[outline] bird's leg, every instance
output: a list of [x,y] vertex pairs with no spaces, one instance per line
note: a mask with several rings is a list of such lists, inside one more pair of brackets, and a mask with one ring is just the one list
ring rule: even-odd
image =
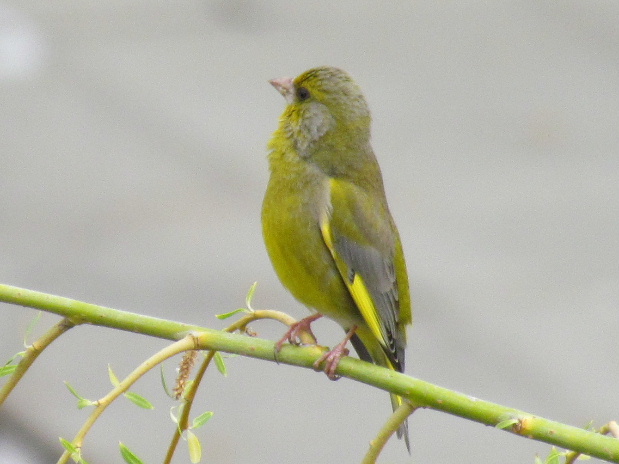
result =
[[335,372],[337,368],[341,358],[348,355],[350,351],[345,347],[354,334],[358,326],[353,326],[347,333],[343,340],[331,350],[326,353],[313,364],[315,370],[321,370],[321,364],[325,362],[324,371],[329,379],[334,381],[340,378]]
[[305,331],[312,335],[313,338],[316,339],[311,329],[311,323],[320,318],[323,314],[316,313],[301,320],[291,325],[287,331],[281,339],[277,342],[276,347],[276,352],[280,351],[284,343],[287,341],[292,344],[298,345],[302,342],[300,342],[299,334]]

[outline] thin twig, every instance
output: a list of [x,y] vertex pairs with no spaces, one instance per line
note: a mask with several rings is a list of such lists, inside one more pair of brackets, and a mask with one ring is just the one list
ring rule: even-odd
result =
[[0,390],[0,404],[1,406],[13,389],[24,376],[29,368],[43,351],[54,341],[60,336],[76,325],[76,323],[67,318],[64,318],[49,329],[45,334],[28,346],[16,369],[6,383]]
[[[182,398],[183,404],[176,428],[167,451],[163,464],[167,464],[171,463],[173,457],[183,432],[188,429],[191,409],[196,395],[204,375],[216,352],[217,351],[209,351],[201,365],[192,383],[190,384]],[[233,323],[224,330],[230,333],[238,331],[246,332],[248,324],[256,320],[265,319],[270,319],[278,321],[285,325],[290,326],[297,322],[295,319],[283,312],[272,310],[252,310],[243,317]],[[312,335],[307,332],[301,332],[300,336],[304,344],[315,344],[316,342]]]
[[[77,449],[81,449],[85,437],[98,418],[113,401],[128,390],[136,381],[153,368],[165,360],[179,353],[196,348],[196,338],[190,334],[184,338],[168,346],[146,360],[131,373],[105,396],[96,402],[96,406],[94,410],[71,442]],[[66,464],[71,457],[70,451],[65,451],[56,464]]]
[[380,453],[390,438],[413,412],[418,408],[408,401],[403,401],[401,405],[395,410],[381,429],[374,440],[370,441],[370,448],[362,460],[362,464],[374,464]]

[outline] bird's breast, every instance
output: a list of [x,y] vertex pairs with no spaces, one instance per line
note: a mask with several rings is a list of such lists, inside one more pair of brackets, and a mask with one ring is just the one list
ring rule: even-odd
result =
[[320,218],[330,209],[330,178],[309,167],[305,174],[295,176],[293,172],[287,171],[283,177],[273,170],[265,196],[262,213],[263,233],[266,247],[276,272],[284,285],[303,304],[337,320],[343,325],[354,323],[359,314],[344,284],[330,252],[324,241],[320,227]]

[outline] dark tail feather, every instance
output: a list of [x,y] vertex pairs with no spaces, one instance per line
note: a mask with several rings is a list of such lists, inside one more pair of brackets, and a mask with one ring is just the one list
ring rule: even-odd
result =
[[[408,417],[400,426],[397,431],[397,438],[402,439],[403,437],[409,456],[411,453],[409,438],[408,423]],[[392,407],[394,411],[400,406],[402,401],[401,397],[397,396],[398,395],[390,394],[391,399]]]
[[[374,363],[374,361],[369,352],[359,337],[355,333],[350,340],[360,359],[367,362]],[[397,437],[404,440],[407,449],[410,455],[411,453],[408,428],[408,420],[407,418],[397,430]],[[402,400],[399,396],[391,394],[391,400],[393,411],[395,411],[401,404]]]
[[350,340],[352,344],[360,359],[367,362],[374,363],[374,361],[367,349],[360,339],[357,334],[354,334]]

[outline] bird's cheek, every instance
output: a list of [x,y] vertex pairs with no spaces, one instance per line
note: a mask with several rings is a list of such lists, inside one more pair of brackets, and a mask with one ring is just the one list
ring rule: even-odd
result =
[[335,126],[335,120],[324,107],[318,107],[306,112],[302,118],[299,133],[299,135],[305,139],[307,146],[311,146],[317,142],[330,130]]

